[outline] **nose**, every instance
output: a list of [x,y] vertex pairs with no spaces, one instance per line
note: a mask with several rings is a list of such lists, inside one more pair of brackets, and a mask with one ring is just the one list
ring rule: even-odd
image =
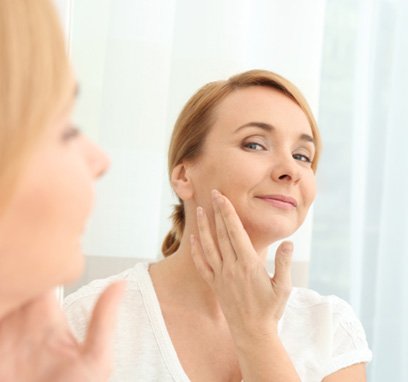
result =
[[272,167],[271,175],[274,181],[280,183],[284,182],[285,183],[290,183],[297,184],[301,179],[301,173],[299,167],[294,158],[290,155],[291,156],[281,156],[280,158],[276,158]]
[[106,154],[100,147],[93,142],[87,139],[86,146],[86,158],[91,174],[95,179],[101,177],[108,170],[110,163],[109,157]]

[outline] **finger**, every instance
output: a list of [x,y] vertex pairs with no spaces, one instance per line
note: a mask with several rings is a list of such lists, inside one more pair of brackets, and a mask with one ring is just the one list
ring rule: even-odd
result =
[[220,193],[216,190],[213,190],[212,193],[213,207],[215,220],[216,232],[218,244],[220,251],[220,256],[224,263],[232,263],[237,260],[237,256],[233,247],[230,240],[227,228],[226,229],[225,223],[222,217],[220,209],[218,205],[218,198],[220,197]]
[[291,288],[291,268],[293,248],[293,243],[289,241],[283,241],[277,249],[275,257],[275,270],[273,278],[273,282],[277,285],[284,288]]
[[113,344],[113,341],[119,306],[124,293],[126,282],[116,282],[107,287],[98,300],[93,311],[87,334],[83,348],[84,355],[88,356],[101,363],[100,367],[104,367],[105,362],[110,363]]
[[198,271],[201,276],[206,282],[210,283],[212,282],[214,273],[210,266],[206,260],[204,255],[198,243],[193,235],[190,236],[191,253],[193,261]]
[[206,214],[202,207],[197,207],[197,218],[199,237],[200,242],[202,251],[208,263],[213,271],[217,271],[220,267],[221,263],[220,255],[217,247],[214,242],[211,232],[209,222]]
[[256,253],[254,249],[251,241],[246,231],[243,226],[241,221],[232,204],[226,196],[219,194],[219,196],[217,199],[217,204],[219,208],[225,226],[227,230],[230,241],[238,260],[243,260],[247,261],[254,257],[256,257]]

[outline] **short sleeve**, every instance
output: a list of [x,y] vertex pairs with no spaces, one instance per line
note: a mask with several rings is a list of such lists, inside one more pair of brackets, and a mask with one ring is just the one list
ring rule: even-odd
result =
[[372,353],[368,346],[364,329],[360,321],[355,314],[351,306],[343,300],[335,296],[331,296],[333,307],[333,326],[334,332],[332,346],[331,359],[326,370],[325,375],[331,374],[343,368],[359,363],[365,363],[371,361],[372,357]]

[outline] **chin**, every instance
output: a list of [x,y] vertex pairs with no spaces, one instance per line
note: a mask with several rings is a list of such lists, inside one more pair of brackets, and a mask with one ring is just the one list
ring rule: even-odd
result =
[[294,233],[299,227],[299,225],[281,218],[276,221],[262,222],[247,222],[243,224],[254,246],[258,251],[269,246],[275,242],[283,239],[288,237]]

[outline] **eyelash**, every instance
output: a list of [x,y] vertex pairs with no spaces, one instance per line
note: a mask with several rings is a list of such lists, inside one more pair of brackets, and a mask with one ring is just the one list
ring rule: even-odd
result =
[[[266,150],[266,148],[262,145],[260,143],[254,142],[248,142],[243,145],[243,147],[251,151],[259,151]],[[303,154],[294,154],[292,155],[295,160],[299,160],[302,162],[308,163],[308,164],[312,163],[312,160],[307,156]],[[249,146],[256,146],[261,148],[262,149],[258,149],[252,148]]]
[[297,160],[298,160],[298,158],[302,158],[304,159],[299,159],[301,161],[307,163],[312,163],[311,159],[305,155],[301,154],[293,154],[293,158]]
[[[242,145],[245,146],[243,147],[252,151],[257,151],[266,150],[266,148],[262,145],[260,143],[254,142],[249,142]],[[257,146],[261,148],[262,149],[254,149],[248,146],[252,146],[250,145],[255,146]]]

